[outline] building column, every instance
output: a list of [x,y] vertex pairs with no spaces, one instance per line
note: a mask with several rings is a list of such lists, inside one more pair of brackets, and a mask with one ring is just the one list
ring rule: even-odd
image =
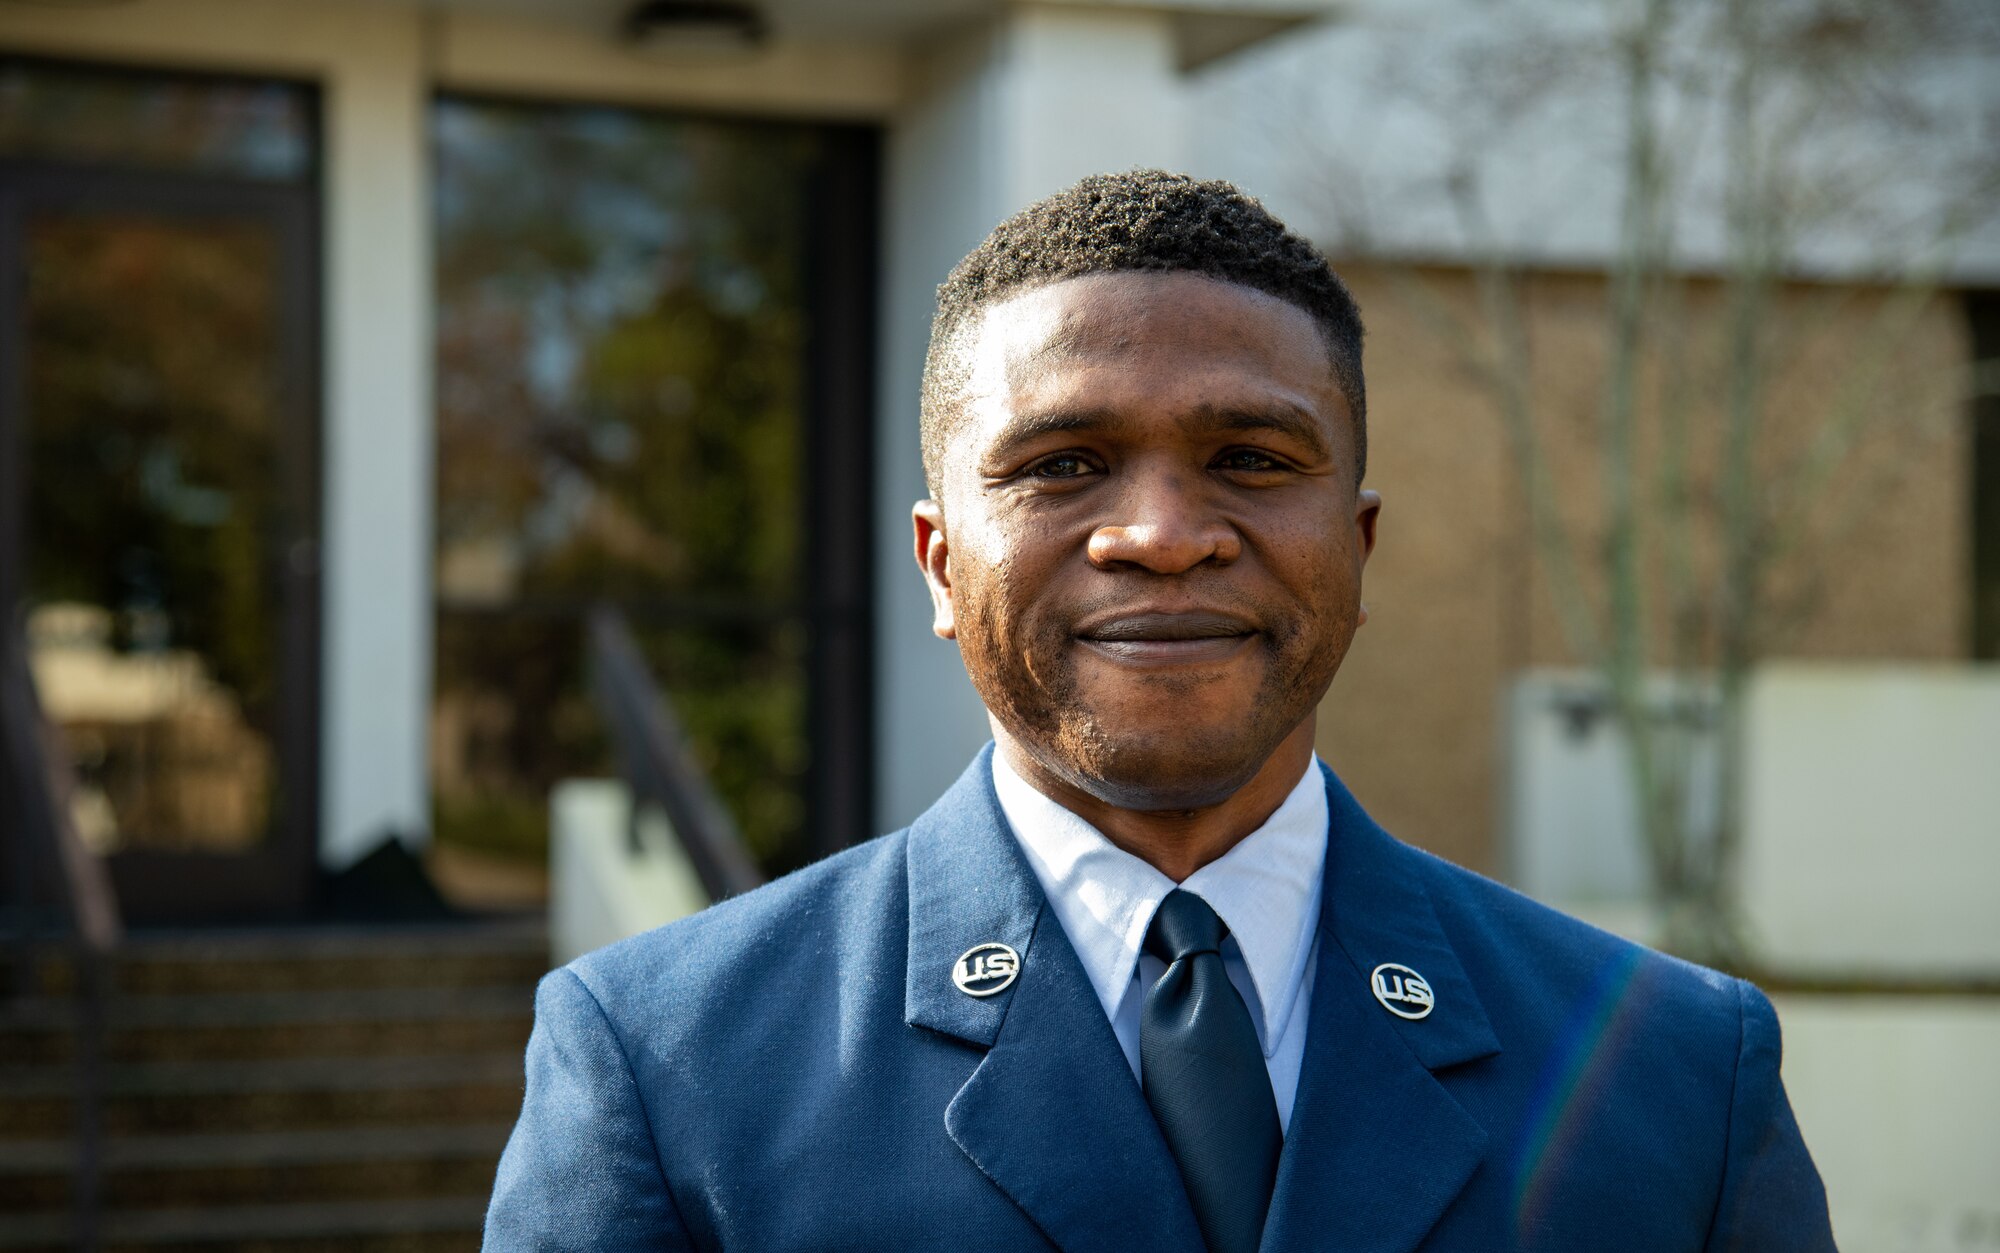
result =
[[433,349],[428,98],[417,15],[385,22],[374,46],[343,57],[325,83],[326,344],[320,862],[338,870],[370,852],[386,834],[420,845],[429,832],[427,753],[432,651]]

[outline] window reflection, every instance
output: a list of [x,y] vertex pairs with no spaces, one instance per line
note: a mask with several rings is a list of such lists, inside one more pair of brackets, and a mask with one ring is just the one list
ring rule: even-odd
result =
[[282,509],[277,474],[275,241],[257,223],[177,223],[138,216],[45,212],[29,219],[23,242],[27,279],[27,599],[31,665],[44,706],[65,735],[81,788],[76,815],[80,832],[100,849],[244,851],[267,838],[274,808],[280,600],[271,548]]
[[18,57],[0,57],[0,156],[224,174],[270,181],[295,181],[311,175],[314,126],[309,93],[292,85],[262,81],[192,78],[68,65]]
[[800,589],[806,541],[801,493],[806,183],[820,147],[812,128],[692,121],[630,111],[444,100],[435,109],[439,259],[438,676],[432,733],[438,838],[528,857],[541,853],[549,785],[568,774],[610,774],[612,764],[584,686],[581,615],[595,599],[621,604],[753,849],[774,869],[802,856],[807,611]]

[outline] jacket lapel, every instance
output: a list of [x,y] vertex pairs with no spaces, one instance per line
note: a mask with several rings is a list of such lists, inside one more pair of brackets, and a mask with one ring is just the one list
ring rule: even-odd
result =
[[[1330,831],[1311,1014],[1300,1083],[1263,1248],[1331,1247],[1358,1253],[1404,1253],[1417,1247],[1474,1174],[1483,1156],[1486,1134],[1432,1073],[1497,1053],[1499,1043],[1424,890],[1424,855],[1397,843],[1373,823],[1329,770]],[[1381,963],[1397,963],[1419,972],[1436,995],[1431,1014],[1416,1020],[1397,1017],[1376,1000],[1369,983]]]
[[[988,747],[947,794],[912,827],[908,848],[910,908],[905,1020],[988,1050],[941,1116],[960,1150],[1060,1248],[1075,1253],[1143,1248],[1198,1253],[1202,1244],[1179,1175],[1090,983],[1009,829],[992,788]],[[1021,956],[1016,981],[995,995],[975,999],[955,988],[950,970],[965,951],[985,942],[1005,943]]]

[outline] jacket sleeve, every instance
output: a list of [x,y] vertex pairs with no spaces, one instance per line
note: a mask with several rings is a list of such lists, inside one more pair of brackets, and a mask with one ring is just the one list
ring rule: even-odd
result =
[[1750,983],[1737,981],[1741,1029],[1722,1186],[1707,1245],[1709,1253],[1832,1253],[1835,1249],[1824,1188],[1802,1138],[1780,1078],[1781,1042],[1778,1020],[1770,1001]]
[[576,974],[565,967],[545,976],[537,990],[535,1023],[526,1054],[526,1085],[522,1111],[503,1154],[486,1217],[483,1248],[489,1251],[548,1250],[684,1250],[693,1248],[670,1196],[628,1058],[600,1004]]

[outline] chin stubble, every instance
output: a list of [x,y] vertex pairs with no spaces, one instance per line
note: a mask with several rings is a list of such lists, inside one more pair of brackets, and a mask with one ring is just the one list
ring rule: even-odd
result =
[[1295,620],[1280,619],[1257,640],[1269,660],[1246,727],[1189,727],[1153,733],[1118,735],[1104,725],[1082,698],[1073,652],[1074,638],[1067,631],[1046,628],[1021,649],[994,645],[1009,638],[1008,625],[990,603],[970,604],[972,633],[961,631],[961,645],[980,696],[1008,730],[1043,766],[1109,805],[1144,810],[1193,809],[1219,803],[1247,782],[1314,706],[1345,651],[1345,633],[1333,633],[1313,655],[1284,664],[1302,629]]

